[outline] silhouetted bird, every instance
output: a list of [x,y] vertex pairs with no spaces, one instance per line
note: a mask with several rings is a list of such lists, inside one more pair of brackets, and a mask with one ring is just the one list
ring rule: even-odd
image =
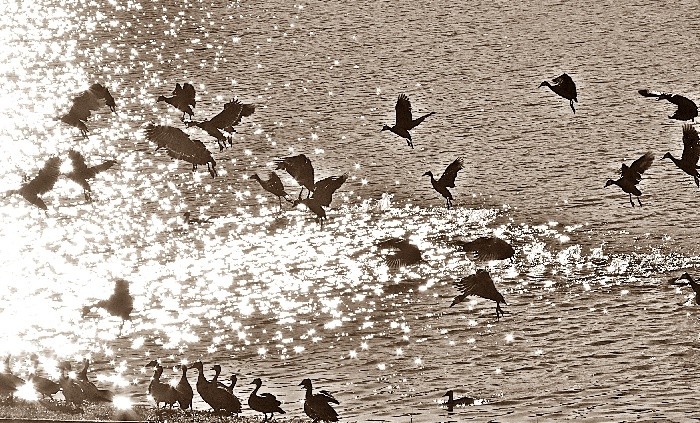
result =
[[65,174],[68,178],[77,183],[83,188],[85,200],[90,202],[91,198],[91,188],[87,180],[94,178],[97,174],[110,168],[117,163],[115,160],[107,160],[98,165],[90,167],[87,166],[84,157],[81,153],[71,149],[68,153],[71,160],[73,169],[69,172]]
[[396,113],[396,123],[391,127],[385,124],[381,130],[382,131],[388,130],[407,140],[407,144],[412,148],[414,148],[411,135],[409,131],[417,126],[421,123],[428,117],[436,113],[435,112],[431,112],[416,119],[412,119],[412,108],[408,97],[404,94],[400,94],[395,107]]
[[233,393],[233,389],[235,388],[237,381],[237,376],[236,374],[232,374],[230,378],[230,385],[226,386],[226,390],[230,393],[235,396]]
[[322,227],[327,217],[324,207],[330,206],[333,193],[345,183],[348,177],[347,173],[337,177],[333,176],[325,178],[317,182],[314,186],[313,192],[310,198],[302,199],[301,196],[301,191],[298,199],[293,202],[293,207],[296,207],[300,204],[304,204],[310,211],[316,215],[316,220],[319,221]]
[[453,407],[464,405],[464,406],[473,405],[475,399],[470,397],[465,397],[454,399],[453,396],[454,394],[452,390],[448,390],[444,396],[447,396],[448,398],[444,404],[447,408],[448,411],[453,411]]
[[547,86],[555,93],[560,96],[570,101],[570,107],[575,114],[574,102],[577,102],[577,95],[576,86],[573,80],[568,74],[564,73],[551,81],[555,84],[554,85],[550,84],[547,80],[542,82],[539,87]]
[[462,278],[460,281],[452,283],[455,287],[463,291],[463,293],[455,297],[451,303],[450,307],[465,301],[468,296],[478,296],[487,299],[492,300],[496,302],[496,309],[497,321],[504,313],[500,306],[500,303],[506,303],[502,294],[498,292],[489,274],[486,270],[478,269],[475,274]]
[[76,381],[80,386],[83,391],[85,401],[97,403],[100,402],[111,402],[114,394],[110,391],[105,389],[98,389],[95,384],[89,381],[87,373],[89,366],[89,360],[85,358],[83,361],[83,366],[80,372],[77,373],[76,377]]
[[0,372],[0,394],[8,396],[12,399],[16,390],[20,387],[25,384],[25,381],[21,378],[13,374],[10,363],[11,356],[9,354],[4,361],[4,368],[2,372]]
[[59,382],[66,403],[73,404],[75,407],[80,408],[85,400],[85,395],[79,383],[68,376],[68,372],[71,370],[71,366],[69,362],[65,361],[59,364],[60,375]]
[[684,124],[683,127],[683,142],[684,146],[681,159],[676,159],[668,151],[663,157],[663,159],[669,158],[674,162],[677,167],[694,178],[696,186],[700,187],[700,175],[698,172],[698,160],[700,157],[700,140],[697,131],[692,125]]
[[314,189],[314,184],[315,180],[314,175],[314,169],[312,163],[303,153],[299,155],[286,157],[279,159],[275,159],[276,169],[285,171],[297,181],[302,187],[299,196],[301,197],[304,188],[308,189],[307,198],[308,198]]
[[169,126],[160,126],[149,124],[146,129],[146,136],[148,140],[157,144],[156,152],[162,148],[166,149],[169,156],[175,159],[187,161],[193,165],[192,170],[196,170],[198,165],[206,164],[209,172],[212,177],[217,177],[216,167],[216,163],[211,154],[202,142],[196,140],[192,140],[186,133],[177,128]]
[[315,394],[312,393],[312,383],[310,379],[306,378],[302,380],[299,386],[303,386],[306,391],[304,405],[304,413],[315,422],[323,421],[326,422],[337,422],[339,418],[337,413],[330,404],[339,404],[339,401],[334,398],[328,391],[322,390]]
[[[671,279],[671,283],[681,286],[684,285],[688,285],[692,288],[696,295],[695,300],[696,304],[700,305],[700,284],[697,283],[688,272],[684,272],[681,276]],[[678,282],[681,280],[685,280],[685,282]]]
[[53,399],[53,395],[57,393],[60,389],[60,385],[56,382],[44,377],[38,375],[39,360],[37,354],[33,353],[31,355],[31,359],[33,366],[33,370],[28,377],[28,381],[31,382],[37,392],[42,395],[42,398],[46,398],[46,395]]
[[91,87],[74,98],[72,106],[68,113],[59,119],[67,124],[78,128],[83,136],[87,136],[88,130],[86,123],[92,112],[106,104],[112,112],[116,112],[116,106],[115,101],[108,89],[98,83],[94,83]]
[[240,401],[230,393],[225,390],[226,389],[219,388],[206,379],[203,373],[203,363],[199,361],[192,364],[192,368],[198,369],[198,377],[196,387],[197,391],[205,402],[216,412],[220,411],[224,411],[228,413],[233,413],[237,414],[241,412],[241,408]]
[[225,136],[221,130],[225,130],[230,134],[235,131],[233,127],[239,124],[243,116],[248,116],[254,112],[254,107],[250,105],[243,105],[238,99],[233,99],[230,103],[226,103],[223,110],[209,120],[199,122],[195,121],[191,121],[187,122],[187,127],[196,126],[202,129],[217,140],[221,152],[226,146],[226,140],[232,147],[232,136]]
[[285,190],[284,186],[279,176],[273,171],[271,171],[268,180],[262,180],[257,174],[253,174],[249,179],[257,180],[261,187],[265,190],[269,192],[278,197],[280,210],[282,207],[281,199],[284,198],[289,201],[287,197],[289,197]]
[[196,106],[195,96],[196,94],[194,86],[188,83],[185,83],[181,86],[178,82],[170,97],[166,97],[161,95],[157,98],[157,102],[163,101],[175,107],[183,112],[181,120],[184,120],[185,114],[187,114],[191,117],[193,116],[193,112],[192,108]]
[[227,389],[227,386],[222,382],[218,380],[218,378],[221,373],[222,369],[220,365],[217,364],[213,366],[211,370],[215,370],[215,374],[213,378],[210,382],[219,388]]
[[187,366],[183,364],[180,366],[182,373],[181,377],[178,383],[175,387],[175,389],[177,392],[177,400],[181,409],[185,410],[191,408],[193,397],[193,390],[187,378]]
[[[250,395],[248,401],[248,405],[252,410],[260,412],[264,414],[264,422],[269,418],[274,417],[274,413],[285,414],[285,411],[280,408],[281,404],[273,394],[267,393],[259,395],[257,393],[263,383],[260,378],[255,378],[252,384],[257,385]],[[270,413],[269,417],[266,415]]]
[[682,121],[693,120],[698,116],[698,109],[696,104],[691,100],[683,96],[677,94],[653,92],[646,89],[637,90],[644,97],[655,97],[659,100],[666,100],[674,104],[678,107],[674,114],[668,117],[671,119],[680,120]]
[[607,187],[613,184],[617,185],[625,192],[629,194],[630,203],[634,206],[632,199],[632,194],[634,194],[637,198],[639,205],[642,206],[641,202],[639,198],[642,194],[640,190],[636,186],[641,180],[641,176],[651,165],[654,158],[651,152],[647,152],[638,159],[633,162],[629,167],[623,163],[621,169],[621,177],[616,180],[607,179],[605,187]]
[[514,256],[515,252],[512,246],[507,242],[497,237],[489,236],[482,237],[479,237],[471,241],[467,241],[457,240],[453,242],[457,245],[460,246],[463,251],[473,254],[474,257],[483,260],[503,260],[511,258]]
[[10,190],[5,193],[6,197],[15,194],[19,194],[32,204],[44,210],[48,209],[43,199],[38,196],[44,194],[53,188],[60,175],[60,159],[56,157],[52,157],[47,161],[34,179],[26,183],[16,190]]
[[171,410],[176,401],[177,402],[180,397],[180,395],[176,389],[168,383],[164,383],[159,380],[163,372],[163,367],[155,360],[148,363],[145,367],[155,367],[154,374],[152,378],[147,391],[153,398],[156,404],[156,409],[160,408],[160,403],[164,402],[163,409],[167,404]]
[[436,181],[431,171],[424,172],[423,176],[430,176],[432,187],[446,199],[446,207],[451,209],[453,196],[452,195],[447,188],[455,188],[455,181],[457,174],[463,167],[463,158],[458,158],[448,166],[440,178]]
[[198,224],[211,223],[211,220],[208,216],[206,219],[202,219],[191,217],[191,212],[187,211],[183,213],[183,216],[185,223],[190,224]]
[[119,331],[120,335],[125,321],[131,319],[130,314],[133,310],[133,304],[134,300],[129,290],[129,282],[122,279],[117,279],[115,282],[115,286],[114,291],[108,299],[99,301],[98,302],[88,306],[84,306],[82,310],[82,316],[85,317],[94,308],[104,308],[110,315],[122,318],[122,320]]
[[408,240],[400,238],[390,238],[375,244],[380,250],[387,249],[395,250],[395,253],[385,257],[385,261],[389,267],[396,268],[411,265],[417,263],[422,260],[421,252],[419,248],[408,241]]

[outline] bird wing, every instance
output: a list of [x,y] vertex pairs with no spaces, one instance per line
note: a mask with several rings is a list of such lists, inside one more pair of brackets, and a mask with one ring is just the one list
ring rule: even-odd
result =
[[410,126],[412,122],[412,116],[411,105],[408,97],[404,94],[400,94],[397,101],[395,108],[396,112],[396,126],[402,128],[406,128]]
[[494,286],[493,282],[488,272],[480,268],[475,274],[467,276],[458,281],[453,283],[454,286],[465,293],[463,294],[482,296],[481,293],[484,290],[483,287]]
[[39,172],[35,178],[22,187],[22,190],[26,192],[30,192],[38,194],[43,194],[51,190],[54,186],[60,175],[60,159],[57,157],[53,157],[46,161],[44,167]]
[[683,125],[683,140],[684,148],[681,159],[683,161],[692,163],[697,165],[698,161],[700,157],[700,140],[697,131],[694,126],[687,124]]
[[71,161],[74,173],[79,174],[85,174],[88,170],[84,157],[81,153],[75,150],[71,149],[68,153],[69,157]]
[[[632,173],[635,179],[638,183],[640,179],[641,181],[641,176],[651,165],[654,159],[652,152],[647,152],[638,159],[634,161],[628,169],[628,173]],[[627,167],[623,165],[622,176],[626,177],[624,168]]]
[[348,177],[348,174],[344,174],[338,177],[332,176],[319,181],[314,185],[314,189],[312,197],[313,199],[317,200],[320,205],[328,207],[332,200],[333,193],[345,183]]
[[146,136],[151,142],[155,142],[159,148],[166,148],[169,156],[173,158],[187,161],[194,164],[204,164],[213,160],[211,154],[203,143],[197,140],[193,140],[183,131],[176,127],[154,125],[150,124],[146,129]]
[[146,128],[145,134],[149,141],[157,144],[158,148],[165,148],[170,141],[178,139],[189,139],[189,137],[186,133],[179,129],[171,126],[157,125],[149,124]]
[[241,113],[243,108],[241,104],[237,99],[233,99],[230,103],[226,103],[223,110],[214,117],[210,119],[210,123],[214,124],[218,128],[223,129],[228,126],[232,126],[236,125],[240,122],[241,118]]
[[334,398],[334,396],[329,392],[325,390],[321,390],[315,395],[319,395],[323,397],[325,401],[337,404],[339,405],[340,404],[338,400]]
[[247,117],[251,116],[254,112],[255,110],[255,106],[250,104],[243,104],[242,106],[243,108],[242,109],[241,116],[243,117]]
[[96,174],[109,169],[117,163],[115,160],[108,160],[98,165],[93,166],[89,168],[92,174]]
[[397,250],[397,253],[387,256],[386,255],[385,261],[390,267],[395,268],[415,264],[421,260],[421,253],[419,248],[411,243],[407,240],[400,238],[390,238],[375,244],[380,249],[393,249]]
[[460,157],[451,163],[446,169],[443,174],[438,181],[442,186],[455,188],[455,181],[457,174],[459,170],[463,169],[463,158]]
[[193,85],[189,83],[184,83],[182,89],[181,95],[186,99],[186,104],[191,105],[189,106],[195,107],[196,102],[195,99],[196,93],[195,89]]
[[268,184],[272,190],[277,192],[284,193],[284,195],[287,195],[283,184],[279,176],[273,171],[272,170],[269,174]]
[[563,73],[563,74],[553,79],[553,82],[557,85],[574,85],[574,81],[572,79],[567,73]]
[[287,157],[274,160],[277,166],[276,169],[283,170],[287,172],[291,176],[301,185],[312,191],[314,190],[314,170],[311,161],[303,154]]

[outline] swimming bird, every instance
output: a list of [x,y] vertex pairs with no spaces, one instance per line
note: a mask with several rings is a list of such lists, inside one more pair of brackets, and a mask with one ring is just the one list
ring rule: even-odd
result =
[[268,180],[262,180],[257,174],[253,174],[249,179],[257,180],[261,187],[265,190],[269,192],[278,197],[279,205],[281,211],[282,205],[281,201],[284,197],[288,202],[288,195],[285,190],[284,186],[279,176],[272,170],[269,174]]
[[193,390],[187,378],[187,366],[183,364],[180,367],[182,374],[178,384],[174,387],[177,393],[177,400],[181,409],[185,410],[191,408],[193,397]]
[[322,390],[318,393],[314,394],[312,392],[312,383],[310,379],[306,378],[302,380],[299,386],[303,386],[306,391],[304,405],[304,413],[315,422],[323,421],[328,422],[337,422],[339,418],[337,413],[330,404],[339,404],[339,401],[334,398],[329,392]]
[[331,205],[333,193],[345,183],[348,177],[347,173],[337,177],[333,176],[322,179],[315,184],[310,198],[301,199],[301,191],[298,199],[293,201],[293,207],[296,207],[300,204],[304,204],[310,211],[316,215],[316,221],[319,221],[322,228],[327,216],[324,208]]
[[389,130],[399,136],[406,139],[409,147],[414,148],[411,135],[409,131],[417,126],[421,123],[428,117],[436,113],[432,112],[415,119],[412,118],[412,110],[410,100],[404,93],[399,95],[395,108],[396,112],[396,121],[393,127],[389,127],[387,124],[382,127],[381,131]]
[[80,386],[83,391],[85,401],[97,403],[98,402],[112,402],[113,395],[111,391],[104,389],[98,389],[95,384],[88,379],[87,373],[89,366],[89,360],[86,358],[83,359],[83,367],[76,375],[76,381]]
[[446,205],[447,209],[451,209],[453,196],[447,188],[455,188],[455,181],[457,174],[464,166],[461,156],[451,163],[446,169],[440,178],[436,181],[431,171],[424,172],[423,176],[430,176],[432,187],[446,199]]
[[91,112],[97,110],[101,107],[106,104],[112,112],[116,112],[116,106],[115,101],[108,89],[99,83],[95,83],[87,90],[81,93],[73,99],[73,103],[68,113],[59,119],[66,124],[77,127],[83,136],[87,138],[88,129],[86,125],[87,119],[91,116]]
[[447,408],[448,411],[452,411],[455,406],[465,405],[463,406],[474,405],[474,398],[468,397],[463,397],[455,399],[453,397],[454,394],[452,390],[448,390],[444,396],[448,397],[444,404]]
[[495,236],[483,236],[470,241],[457,240],[453,242],[460,247],[464,251],[473,254],[474,257],[483,260],[504,260],[514,257],[515,251],[509,243]]
[[10,190],[5,193],[5,197],[15,194],[19,194],[29,202],[39,208],[45,210],[49,210],[43,199],[38,195],[44,194],[51,190],[54,186],[60,175],[60,159],[56,157],[49,158],[35,178],[26,183],[16,190]]
[[146,136],[148,140],[157,144],[156,152],[162,148],[166,149],[169,156],[175,159],[187,161],[193,165],[192,170],[195,171],[198,165],[206,164],[209,172],[212,177],[217,177],[216,167],[216,163],[211,154],[203,143],[197,140],[193,140],[184,132],[178,128],[170,126],[164,126],[149,124],[146,128]]
[[163,368],[157,361],[153,360],[146,365],[146,367],[154,367],[155,370],[147,391],[153,398],[156,404],[156,409],[160,408],[160,403],[164,402],[163,409],[167,404],[171,410],[174,404],[180,399],[180,395],[176,389],[168,383],[164,383],[159,380],[163,372]]
[[211,218],[207,217],[206,219],[201,219],[193,217],[191,217],[191,212],[187,211],[183,212],[183,216],[185,223],[190,224],[197,224],[212,223]]
[[654,158],[651,152],[647,152],[638,159],[633,162],[629,167],[623,163],[621,167],[621,177],[616,180],[608,179],[604,187],[607,187],[613,184],[617,185],[625,192],[629,194],[629,200],[633,207],[632,194],[636,195],[640,208],[642,205],[639,198],[642,194],[640,190],[635,186],[641,181],[641,176],[651,165]]
[[71,369],[70,362],[64,361],[59,364],[60,375],[59,382],[66,403],[71,404],[79,409],[85,400],[85,396],[80,384],[79,384],[73,379],[69,377],[68,373]]
[[290,156],[278,159],[275,159],[276,169],[285,171],[297,181],[302,187],[299,196],[301,197],[304,188],[308,190],[307,197],[308,198],[314,189],[315,180],[314,175],[314,169],[312,163],[303,153],[295,156]]
[[192,108],[196,106],[196,102],[195,98],[196,92],[194,86],[188,82],[181,85],[177,83],[171,97],[166,97],[162,95],[158,96],[157,103],[162,101],[167,103],[183,112],[181,120],[184,120],[185,114],[187,114],[191,117],[193,116],[193,112]]
[[237,398],[225,390],[226,389],[219,388],[206,379],[203,373],[203,363],[199,361],[192,364],[192,368],[198,369],[198,377],[196,387],[197,391],[205,402],[216,412],[221,411],[237,414],[241,412],[241,405]]
[[91,305],[82,307],[82,317],[84,317],[91,312],[93,308],[101,308],[107,311],[110,315],[121,318],[122,320],[119,331],[120,334],[126,320],[132,320],[130,315],[133,310],[133,305],[134,299],[129,290],[129,282],[122,279],[116,279],[113,294],[108,299],[99,301]]
[[689,120],[693,121],[698,115],[698,109],[696,104],[691,100],[683,96],[677,94],[653,92],[646,89],[641,89],[637,91],[643,96],[648,97],[655,97],[659,100],[665,100],[676,105],[677,109],[673,115],[669,116],[670,119],[685,121]]
[[381,250],[387,249],[396,251],[395,253],[385,257],[385,261],[389,267],[396,268],[411,265],[417,263],[422,260],[421,252],[419,248],[405,239],[396,237],[383,240],[375,245]]
[[669,151],[661,158],[664,159],[668,158],[672,160],[677,167],[694,178],[696,184],[700,189],[700,175],[698,172],[698,160],[700,157],[700,140],[697,132],[694,126],[687,124],[683,124],[683,142],[684,146],[681,159],[675,159]]
[[463,291],[463,293],[455,297],[451,303],[450,307],[465,301],[468,296],[477,296],[497,302],[496,303],[496,309],[497,321],[504,313],[500,306],[500,303],[507,304],[502,294],[498,292],[491,277],[486,270],[478,269],[475,274],[465,277],[458,281],[453,283],[455,287]]
[[249,408],[264,414],[264,420],[265,422],[268,418],[267,414],[270,413],[269,419],[273,417],[274,413],[285,414],[285,411],[281,409],[281,402],[273,395],[269,393],[265,393],[259,396],[257,393],[262,384],[261,378],[255,378],[252,384],[257,385],[250,395],[248,401]]
[[[695,300],[696,304],[700,305],[700,284],[694,280],[692,276],[688,272],[684,272],[681,276],[671,279],[672,284],[681,286],[684,285],[688,285],[692,288],[696,295]],[[678,282],[681,280],[685,280],[685,282]]]
[[243,105],[238,99],[234,99],[230,102],[225,104],[224,109],[212,118],[201,122],[191,120],[186,123],[187,127],[196,126],[202,129],[217,140],[221,152],[226,146],[226,140],[232,147],[232,136],[225,136],[221,130],[227,131],[230,134],[235,132],[234,126],[238,125],[241,121],[242,117],[251,115],[255,109],[250,105]]
[[83,188],[84,192],[85,201],[91,201],[91,188],[87,180],[94,178],[97,174],[110,168],[117,163],[115,160],[109,160],[105,161],[100,164],[90,167],[87,166],[83,155],[78,151],[71,149],[68,154],[72,164],[72,170],[65,174],[68,178],[77,183]]
[[569,75],[564,73],[551,81],[555,84],[553,85],[545,80],[538,86],[541,87],[545,86],[550,88],[556,94],[570,101],[570,107],[575,114],[574,102],[577,102],[577,92],[575,83]]

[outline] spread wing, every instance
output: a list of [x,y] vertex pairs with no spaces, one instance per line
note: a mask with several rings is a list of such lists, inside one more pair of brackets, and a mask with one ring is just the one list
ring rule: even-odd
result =
[[303,154],[287,157],[275,160],[278,169],[286,171],[291,176],[301,185],[312,191],[314,190],[314,170],[311,161]]
[[334,398],[334,396],[329,392],[325,390],[320,390],[316,395],[320,396],[326,401],[331,403],[340,404],[338,400]]
[[348,174],[344,174],[338,177],[333,177],[333,176],[320,180],[315,184],[312,198],[318,201],[320,205],[328,207],[332,200],[333,193],[345,183],[348,177]]
[[459,170],[463,169],[463,158],[458,158],[449,165],[446,169],[443,174],[438,181],[441,184],[446,187],[455,187],[455,181],[457,174]]
[[698,160],[700,157],[700,140],[697,131],[694,126],[687,124],[683,125],[683,141],[684,147],[681,159],[683,161],[689,162],[697,165]]
[[233,126],[239,123],[241,119],[241,114],[243,108],[241,104],[237,99],[233,99],[230,103],[226,103],[223,110],[211,119],[210,118],[210,122],[220,129],[223,129],[229,126]]
[[184,100],[184,104],[189,105],[195,107],[196,103],[195,98],[196,93],[195,89],[193,85],[189,83],[185,83],[181,86],[178,82],[172,94]]
[[69,157],[71,161],[74,173],[84,175],[88,170],[85,160],[83,155],[77,151],[71,149],[68,153]]
[[191,139],[186,133],[179,129],[174,127],[149,124],[146,130],[146,138],[158,145],[158,149],[162,148],[166,148],[169,156],[173,158],[187,161],[194,164],[205,164],[213,160],[211,154],[206,147],[201,141]]
[[46,161],[44,167],[39,172],[35,178],[22,187],[22,191],[30,193],[43,194],[51,190],[54,186],[60,175],[60,159],[57,157],[53,157]]
[[412,120],[412,113],[411,106],[410,102],[408,98],[405,94],[400,94],[397,101],[395,108],[396,112],[396,126],[404,128],[410,127]]
[[492,287],[495,291],[495,286],[488,272],[480,268],[475,274],[465,277],[458,281],[453,283],[453,285],[465,294],[470,295],[484,296],[482,294],[487,288]]
[[647,152],[638,159],[634,161],[630,167],[628,167],[624,164],[622,165],[621,174],[623,177],[633,179],[636,183],[641,180],[641,176],[651,165],[653,161],[654,157],[651,152]]
[[558,85],[575,85],[573,80],[568,74],[564,73],[563,74],[553,79],[553,82]]

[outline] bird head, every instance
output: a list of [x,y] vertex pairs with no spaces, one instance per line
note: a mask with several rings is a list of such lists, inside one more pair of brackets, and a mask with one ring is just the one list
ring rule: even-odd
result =
[[199,373],[203,373],[203,364],[201,361],[197,361],[197,362],[192,363],[191,368],[197,369]]
[[604,188],[608,187],[609,186],[614,184],[615,182],[614,180],[610,179],[608,179],[605,184]]
[[662,158],[663,159],[672,159],[672,156],[670,152],[666,152]]
[[453,391],[452,390],[448,390],[445,395],[442,396],[450,397],[450,399],[453,395]]
[[258,385],[258,386],[262,385],[262,382],[260,378],[255,378],[251,383],[251,384]]
[[146,364],[145,367],[155,367],[159,365],[159,364],[157,360],[152,360]]
[[429,171],[425,172],[422,176],[428,176],[433,177],[433,175],[431,171]]
[[162,95],[160,95],[159,97],[158,95],[157,102],[165,101],[166,99],[166,97]]
[[210,369],[213,370],[217,373],[220,373],[221,371],[221,366],[217,364],[215,365]]
[[544,81],[537,87],[539,88],[545,86],[550,86],[550,85],[548,81]]
[[310,379],[308,378],[304,378],[306,379],[303,379],[299,385],[299,386],[303,386],[305,388],[310,388],[312,384]]
[[464,301],[465,300],[467,295],[465,294],[461,294],[455,297],[454,298],[450,306],[451,307]]
[[391,129],[388,125],[384,125],[381,130],[382,131],[390,130]]
[[255,174],[254,174],[250,176],[249,179],[256,180],[260,182],[260,179],[259,175]]

